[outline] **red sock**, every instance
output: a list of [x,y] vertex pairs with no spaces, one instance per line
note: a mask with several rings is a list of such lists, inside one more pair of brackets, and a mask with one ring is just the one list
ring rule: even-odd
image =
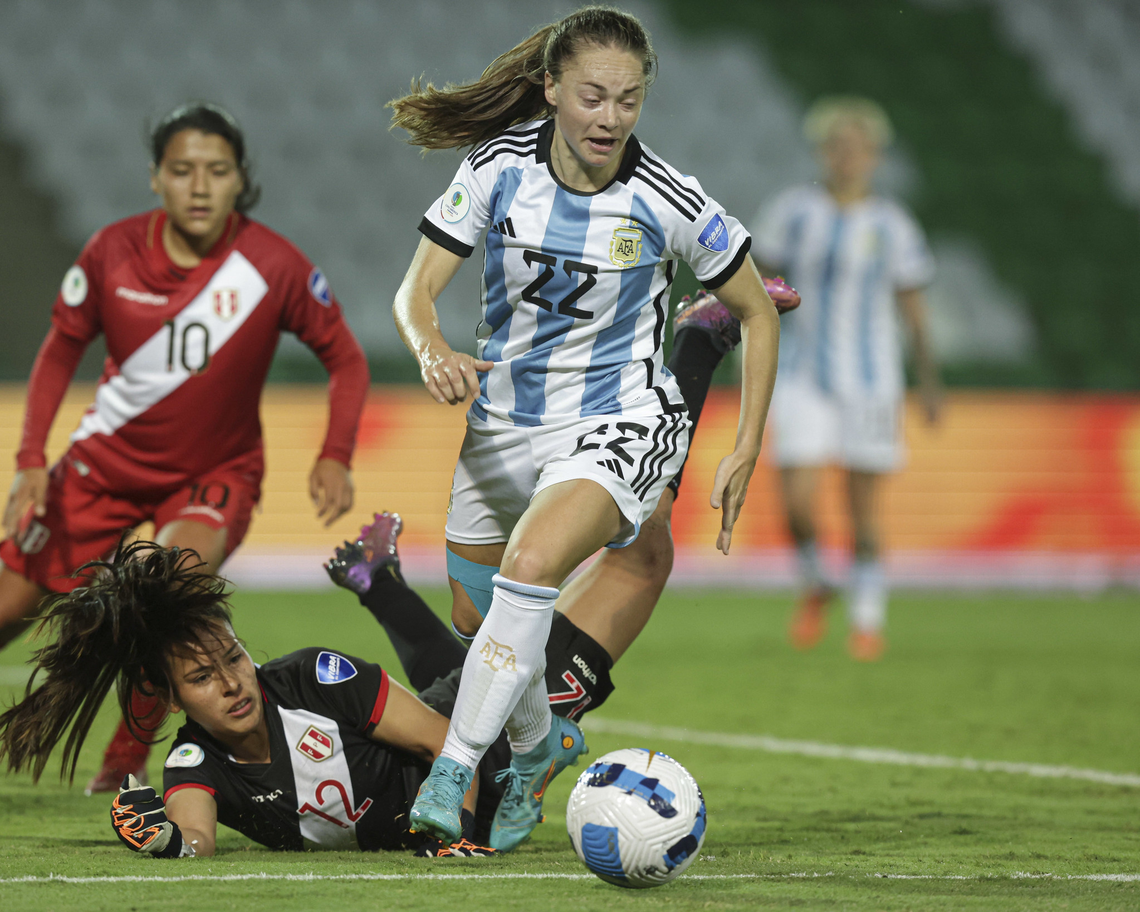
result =
[[[151,746],[135,738],[124,719],[120,721],[104,755],[103,767],[132,772],[145,765]],[[168,709],[154,696],[147,696],[136,690],[132,695],[130,707],[142,737],[152,738],[166,717]]]

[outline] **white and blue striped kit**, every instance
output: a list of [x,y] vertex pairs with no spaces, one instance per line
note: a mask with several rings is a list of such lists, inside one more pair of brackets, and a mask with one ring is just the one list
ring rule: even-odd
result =
[[516,127],[473,151],[463,162],[451,187],[426,214],[420,228],[428,238],[460,256],[469,256],[485,227],[487,232],[482,295],[482,319],[477,331],[479,356],[496,364],[483,378],[474,414],[492,421],[527,427],[572,417],[620,413],[654,387],[672,404],[682,400],[663,363],[662,346],[676,259],[686,260],[703,283],[714,288],[732,276],[746,255],[751,241],[741,225],[704,194],[698,182],[675,171],[631,136],[619,175],[604,189],[591,195],[561,185],[548,159],[554,122],[546,119]]
[[[549,160],[554,123],[544,119],[517,126],[474,150],[462,163],[452,185],[428,211],[419,227],[427,238],[459,256],[469,256],[486,228],[481,320],[477,330],[477,355],[495,365],[480,376],[480,392],[468,414],[469,433],[456,475],[448,538],[473,543],[496,541],[509,532],[502,522],[483,523],[484,516],[514,514],[521,499],[555,481],[580,476],[563,465],[545,472],[541,460],[564,462],[572,457],[611,492],[634,529],[652,511],[663,487],[684,460],[688,422],[677,384],[664,365],[662,347],[676,260],[686,260],[703,283],[714,289],[733,275],[747,256],[751,240],[741,225],[705,195],[695,178],[683,176],[630,136],[619,172],[607,186],[591,194],[569,188],[558,179]],[[534,470],[504,464],[505,450],[517,450],[521,444],[491,443],[488,436],[499,431],[515,442],[527,439],[524,429],[565,431],[570,449],[563,453],[548,439],[533,442]],[[491,487],[492,465],[517,477],[516,492],[485,510],[466,511],[461,501]],[[536,478],[537,488],[526,489],[527,474]],[[633,422],[622,431],[618,418]]]
[[783,318],[778,384],[811,381],[823,394],[841,397],[901,397],[904,386],[902,343],[895,296],[897,291],[923,287],[933,278],[933,260],[920,227],[902,205],[876,196],[840,208],[822,185],[805,185],[786,190],[761,210],[754,227],[757,258],[766,265],[780,270],[801,294],[804,305]]
[[755,228],[757,257],[767,266],[782,271],[803,297],[801,307],[783,318],[779,370],[770,413],[775,463],[782,466],[820,465],[834,462],[861,471],[886,472],[899,468],[903,458],[901,403],[905,386],[902,346],[896,296],[899,291],[918,288],[930,282],[934,265],[922,231],[912,217],[897,203],[874,196],[841,208],[821,185],[808,185],[787,190],[761,209]]

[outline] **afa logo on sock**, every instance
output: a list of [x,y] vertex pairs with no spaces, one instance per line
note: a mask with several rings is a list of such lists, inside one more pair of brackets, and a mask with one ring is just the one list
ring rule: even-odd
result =
[[316,674],[318,682],[322,684],[335,684],[345,682],[356,676],[358,672],[352,662],[339,654],[327,651],[321,651],[318,657],[316,667]]

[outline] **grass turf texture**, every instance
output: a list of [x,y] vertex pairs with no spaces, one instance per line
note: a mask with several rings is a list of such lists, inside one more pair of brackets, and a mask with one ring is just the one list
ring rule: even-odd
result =
[[[998,909],[1133,909],[1140,906],[1140,883],[1014,877],[1019,873],[1066,875],[1140,873],[1140,789],[1006,774],[891,766],[671,742],[648,744],[678,757],[700,781],[709,806],[709,837],[691,875],[752,875],[729,880],[685,878],[657,891],[625,891],[594,880],[217,881],[89,884],[0,882],[0,907],[7,909],[306,909],[341,906],[363,909],[447,907],[506,910],[565,906],[583,909],[690,908]],[[892,606],[890,652],[877,666],[858,665],[845,658],[841,622],[817,651],[799,656],[783,644],[787,598],[679,590],[666,594],[651,624],[614,673],[618,689],[599,716],[720,732],[744,733],[986,759],[1061,764],[1120,772],[1138,772],[1136,721],[1140,714],[1134,664],[1140,645],[1140,598],[1120,593],[1086,600],[1070,597],[896,595]],[[108,796],[83,797],[80,784],[92,773],[114,720],[107,707],[81,757],[76,787],[65,789],[50,774],[35,788],[26,776],[0,776],[0,881],[26,876],[341,875],[583,874],[565,834],[563,810],[576,770],[567,771],[549,790],[547,823],[513,856],[486,860],[427,861],[404,854],[271,853],[228,831],[219,838],[220,855],[192,862],[162,862],[133,856],[120,846],[108,827]],[[328,645],[396,667],[380,627],[349,596],[329,593],[238,593],[235,625],[259,660],[305,645]],[[590,732],[589,715],[585,723],[592,757],[641,739]],[[5,651],[0,662],[13,666],[28,654],[23,641]],[[443,611],[447,593],[431,590],[429,600]],[[936,875],[937,879],[883,879],[881,875]],[[161,755],[151,763],[152,780],[160,779]]]

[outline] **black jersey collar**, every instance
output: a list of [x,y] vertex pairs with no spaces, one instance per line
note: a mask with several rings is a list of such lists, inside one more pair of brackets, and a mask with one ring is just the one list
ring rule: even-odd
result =
[[558,176],[553,167],[550,153],[555,125],[553,119],[549,119],[540,128],[535,161],[546,164],[549,175],[559,187],[569,193],[579,196],[595,196],[605,192],[616,183],[627,183],[633,175],[634,171],[642,156],[641,145],[632,133],[626,141],[621,165],[614,177],[603,187],[593,192],[581,191],[568,186]]

